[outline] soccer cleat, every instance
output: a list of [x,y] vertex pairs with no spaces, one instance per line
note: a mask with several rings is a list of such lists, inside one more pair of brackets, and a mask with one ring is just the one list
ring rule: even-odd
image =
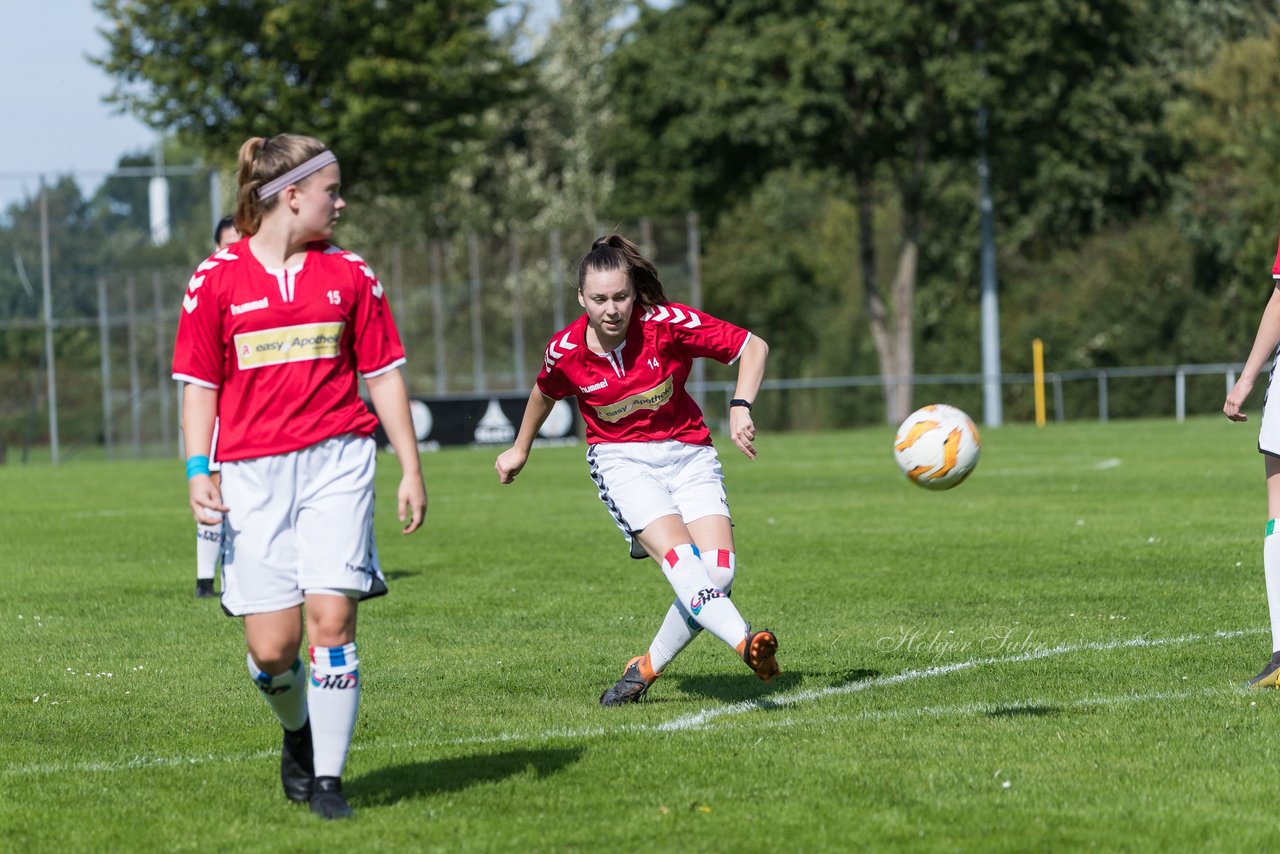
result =
[[1249,687],[1266,688],[1273,688],[1280,685],[1280,653],[1273,656],[1264,669],[1247,683]]
[[601,695],[600,704],[607,707],[639,702],[644,696],[649,688],[658,677],[647,664],[647,653],[629,661],[621,678]]
[[316,777],[310,799],[310,809],[316,815],[327,820],[346,818],[354,816],[354,811],[348,803],[342,791],[340,777]]
[[214,579],[197,579],[195,594],[195,598],[214,598],[218,595],[214,590]]
[[310,723],[309,719],[299,730],[294,731],[284,730],[281,754],[281,781],[286,796],[291,802],[306,803],[312,800],[314,775],[313,749]]
[[779,643],[773,632],[767,629],[751,633],[750,626],[739,651],[744,661],[756,674],[760,679],[767,682],[780,673],[780,669],[776,660],[775,655]]

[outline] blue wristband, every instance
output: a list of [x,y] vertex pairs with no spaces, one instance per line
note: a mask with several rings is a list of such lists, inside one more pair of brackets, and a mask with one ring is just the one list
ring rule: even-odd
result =
[[210,475],[209,458],[207,455],[195,455],[190,457],[186,461],[186,469],[188,480],[198,475]]

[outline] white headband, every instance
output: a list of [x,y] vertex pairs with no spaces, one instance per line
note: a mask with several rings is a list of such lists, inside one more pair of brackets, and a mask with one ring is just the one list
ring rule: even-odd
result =
[[337,159],[331,150],[325,150],[291,170],[261,186],[257,191],[258,199],[264,200],[278,193],[287,187],[319,171],[329,164],[336,163]]

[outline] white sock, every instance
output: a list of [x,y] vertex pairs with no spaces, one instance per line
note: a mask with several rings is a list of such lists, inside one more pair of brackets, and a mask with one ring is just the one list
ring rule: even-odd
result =
[[[668,610],[661,625],[648,650],[653,669],[659,673],[702,632],[702,628],[678,599]],[[701,556],[712,584],[723,590],[726,596],[730,596],[735,572],[735,553],[728,550],[716,550]]]
[[665,555],[662,566],[665,574],[682,606],[687,609],[696,623],[735,649],[745,637],[746,623],[723,590],[713,582],[694,544],[682,544],[674,547]]
[[223,543],[223,526],[220,521],[217,525],[208,525],[201,523],[197,523],[197,540],[196,544],[197,562],[197,579],[213,580],[220,560]]
[[360,695],[360,680],[355,642],[343,646],[331,647],[310,646],[311,674],[308,704],[310,714],[316,776],[341,777],[356,719]]
[[1272,519],[1267,523],[1263,549],[1264,571],[1273,641],[1273,652],[1280,652],[1280,524],[1280,520]]
[[282,674],[276,675],[269,674],[260,669],[250,653],[247,657],[247,664],[250,675],[266,701],[285,729],[292,731],[300,729],[307,722],[307,689],[301,672],[302,666],[301,658],[296,659],[292,666]]

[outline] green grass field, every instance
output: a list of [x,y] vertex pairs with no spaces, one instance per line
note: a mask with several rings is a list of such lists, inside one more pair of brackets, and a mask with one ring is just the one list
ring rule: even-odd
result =
[[765,686],[710,635],[698,639],[635,708],[600,709],[596,697],[648,643],[671,596],[654,564],[630,560],[587,475],[581,448],[539,449],[515,486],[499,487],[488,449],[424,456],[431,507],[423,532],[400,537],[392,508],[397,466],[387,457],[379,470],[379,543],[392,594],[363,607],[359,637],[365,695],[344,782],[358,818],[329,824],[284,801],[278,782],[279,728],[245,673],[241,628],[212,602],[194,600],[194,539],[180,461],[0,467],[0,644],[11,661],[0,676],[0,848],[9,851],[218,849],[222,850],[740,851],[905,850],[1269,850],[1280,695],[1241,689],[1270,653],[1260,555],[1266,507],[1255,426],[1203,419],[1006,427],[984,433],[983,462],[956,491],[932,494],[906,483],[892,462],[890,430],[763,436],[755,464],[720,442],[737,527],[739,571],[734,600],[750,621],[777,629],[783,676]]

